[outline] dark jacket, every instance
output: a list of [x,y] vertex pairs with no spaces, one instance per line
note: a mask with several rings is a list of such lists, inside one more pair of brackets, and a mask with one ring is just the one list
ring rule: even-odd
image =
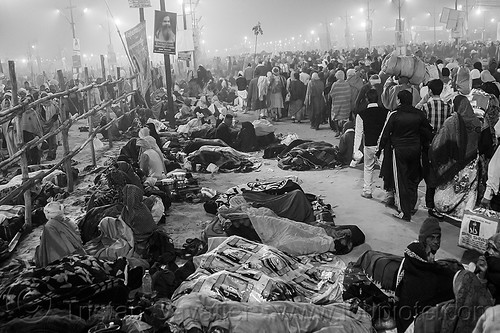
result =
[[411,106],[399,106],[397,110],[390,115],[381,137],[379,149],[385,148],[389,141],[394,149],[403,149],[417,147],[424,145],[428,145],[432,139],[432,128],[423,112]]
[[305,100],[306,92],[306,87],[304,83],[302,81],[298,80],[292,80],[289,87],[290,93],[290,101],[300,100],[304,101]]
[[216,139],[220,139],[230,146],[233,146],[233,140],[232,133],[230,127],[223,122],[217,127],[215,137],[216,135]]
[[374,107],[366,108],[359,112],[359,117],[360,116],[363,122],[363,130],[364,134],[365,146],[377,146],[377,143],[384,126],[387,116],[388,110],[383,107]]
[[242,76],[241,76],[236,79],[236,83],[238,91],[241,91],[246,90],[247,86],[247,82],[245,78]]

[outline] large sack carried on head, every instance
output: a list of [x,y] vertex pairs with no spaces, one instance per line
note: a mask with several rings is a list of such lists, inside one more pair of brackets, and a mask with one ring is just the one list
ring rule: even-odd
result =
[[401,70],[401,62],[398,56],[394,54],[391,54],[386,58],[384,63],[382,67],[382,71],[390,75],[394,75],[398,76],[400,74]]
[[410,79],[410,83],[416,85],[418,85],[423,82],[426,75],[426,68],[425,64],[421,59],[414,57],[414,71]]
[[401,71],[400,76],[410,78],[412,77],[414,73],[415,61],[414,57],[408,56],[402,56],[400,57],[401,63]]
[[425,76],[424,83],[426,83],[431,80],[438,79],[440,79],[440,74],[439,70],[437,66],[432,64],[425,64],[426,73]]

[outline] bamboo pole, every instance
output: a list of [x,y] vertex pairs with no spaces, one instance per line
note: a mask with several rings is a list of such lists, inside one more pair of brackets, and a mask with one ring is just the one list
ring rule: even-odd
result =
[[[13,105],[17,105],[19,103],[18,96],[17,75],[16,77],[15,65],[14,61],[8,61],[9,71],[10,78],[12,86],[12,101]],[[31,193],[28,191],[24,192],[25,216],[25,225],[24,223],[26,229],[31,229],[32,225],[31,222],[32,212]],[[27,153],[25,152],[21,154],[20,164],[22,175],[22,185],[25,185],[29,180]],[[16,128],[18,143],[17,145],[19,150],[22,148],[24,140],[23,134],[22,121],[22,114],[17,116]]]
[[[73,180],[71,163],[71,159],[66,161],[65,166],[67,181],[67,189],[69,193],[73,192],[74,187]],[[69,129],[65,127],[62,131],[62,135],[63,147],[64,156],[66,156],[70,153],[69,142]],[[66,103],[63,109],[63,102],[64,97],[61,97],[60,102],[60,116],[63,123],[68,119],[68,111]],[[63,75],[62,70],[57,70],[59,85],[61,90],[65,90],[65,84]],[[69,102],[69,95],[66,99],[66,102]]]
[[[97,165],[95,153],[95,149],[93,139],[90,145],[91,154],[92,162],[92,166],[95,168]],[[87,112],[91,109],[90,103],[91,99],[90,98],[91,90],[89,90],[86,95],[87,107],[86,113]],[[93,125],[92,118],[91,116],[87,118],[87,119],[89,130],[89,137],[93,130]],[[85,84],[89,84],[89,82],[88,67],[84,67],[84,76]]]
[[[101,64],[102,76],[104,81],[106,81],[106,73],[105,66],[104,55],[100,55]],[[111,129],[109,127],[108,130],[108,138],[109,148],[111,149],[113,146]],[[106,110],[107,123],[109,123],[111,120],[110,113],[110,109],[109,106]],[[107,99],[109,98],[107,88],[104,93],[105,99]]]

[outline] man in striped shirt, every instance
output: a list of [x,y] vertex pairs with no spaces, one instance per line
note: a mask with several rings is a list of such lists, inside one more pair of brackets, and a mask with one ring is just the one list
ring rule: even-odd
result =
[[[443,90],[444,84],[440,79],[430,80],[428,84],[429,92],[429,97],[428,102],[422,105],[422,110],[426,115],[429,122],[433,129],[433,134],[435,135],[443,125],[444,121],[452,114],[452,106],[443,101],[440,96]],[[436,189],[435,184],[435,175],[430,165],[428,154],[429,147],[423,147],[422,156],[422,162],[424,173],[424,177],[426,184],[426,204],[429,215],[438,218],[443,218],[443,215],[435,209],[434,198]]]

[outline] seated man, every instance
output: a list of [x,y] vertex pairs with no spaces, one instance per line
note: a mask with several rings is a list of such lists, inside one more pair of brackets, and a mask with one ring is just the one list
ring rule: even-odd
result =
[[224,121],[217,127],[215,137],[216,139],[220,139],[233,148],[234,144],[234,135],[232,130],[231,129],[233,120],[233,116],[231,114],[227,114],[224,118]]
[[40,244],[36,249],[34,259],[37,267],[44,267],[55,261],[72,254],[85,254],[81,238],[76,224],[64,217],[64,206],[58,202],[52,201],[47,204],[44,208],[44,213],[48,221],[44,227],[40,240]]
[[452,268],[445,262],[435,262],[435,254],[440,247],[441,235],[441,230],[438,219],[429,216],[423,223],[420,229],[418,241],[415,241],[408,245],[405,251],[404,259],[401,265],[400,272],[396,289],[396,296],[399,300],[399,309],[397,315],[398,332],[404,332],[412,322],[416,316],[426,310],[426,307],[434,306],[439,303],[453,299],[454,295],[453,290],[453,277],[457,270]]
[[354,127],[354,123],[351,121],[349,121],[344,124],[343,133],[340,138],[339,147],[339,153],[338,158],[339,162],[343,165],[349,165],[352,159],[354,148],[354,134],[355,136]]

